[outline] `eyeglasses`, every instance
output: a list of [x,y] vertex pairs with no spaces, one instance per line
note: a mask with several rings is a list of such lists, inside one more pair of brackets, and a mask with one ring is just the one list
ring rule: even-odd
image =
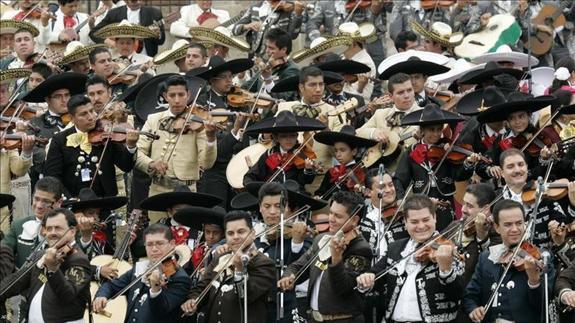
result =
[[51,206],[56,201],[41,198],[34,196],[33,199],[34,202],[40,204],[42,204],[44,206]]
[[169,242],[165,240],[163,241],[147,242],[145,243],[145,247],[149,248],[153,248],[155,246],[159,248],[166,246]]

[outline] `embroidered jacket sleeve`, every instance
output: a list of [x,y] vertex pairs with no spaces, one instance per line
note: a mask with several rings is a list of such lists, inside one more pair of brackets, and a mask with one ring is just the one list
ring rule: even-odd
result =
[[352,293],[357,284],[356,281],[356,277],[368,270],[371,262],[371,249],[367,248],[357,249],[354,254],[344,255],[344,259],[337,264],[329,264],[328,268],[330,283],[333,286],[338,286],[336,291],[341,296]]
[[184,270],[180,269],[177,273],[170,277],[166,288],[162,288],[160,293],[155,297],[150,297],[149,299],[151,312],[155,313],[159,318],[162,313],[169,313],[178,309],[181,304],[186,300],[187,294],[191,286],[191,281],[187,274],[182,274],[179,272]]
[[54,273],[48,275],[48,283],[56,295],[58,295],[59,299],[65,302],[70,303],[76,299],[83,296],[80,294],[90,285],[91,268],[86,257],[81,263],[79,262],[62,271],[62,268]]

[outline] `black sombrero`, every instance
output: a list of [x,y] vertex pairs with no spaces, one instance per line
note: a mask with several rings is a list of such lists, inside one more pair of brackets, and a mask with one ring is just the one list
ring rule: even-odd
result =
[[203,230],[203,224],[214,224],[219,226],[223,228],[223,223],[224,217],[226,213],[222,207],[217,206],[210,208],[204,207],[191,206],[182,209],[178,211],[173,215],[173,219],[180,224],[200,231]]
[[509,115],[515,112],[524,111],[531,113],[539,110],[556,102],[557,98],[553,96],[545,96],[533,97],[532,95],[516,91],[508,94],[506,98],[506,102],[493,106],[477,115],[477,120],[481,123],[488,123],[506,120]]
[[247,59],[237,59],[231,60],[226,62],[224,59],[219,56],[212,56],[210,59],[207,67],[203,69],[195,69],[187,73],[186,72],[186,76],[195,76],[203,79],[208,80],[218,75],[223,72],[230,71],[233,75],[247,70],[251,68],[254,64],[253,60]]
[[259,203],[258,198],[249,193],[244,191],[234,196],[230,202],[230,207],[235,210],[256,211],[259,209]]
[[326,62],[316,65],[319,68],[323,71],[329,71],[342,74],[358,74],[367,73],[371,71],[370,67],[365,64],[352,60],[345,59],[341,59],[338,55],[332,54],[328,54],[326,57]]
[[[321,209],[326,206],[328,202],[324,200],[316,199],[309,195],[300,191],[300,185],[296,181],[292,180],[288,180],[281,184],[286,188],[288,195],[288,200],[291,205],[295,205],[298,207],[302,207],[308,205],[311,211]],[[255,196],[259,196],[259,189],[267,182],[250,182],[245,185],[246,190],[251,194]],[[292,211],[296,211],[295,210],[292,206]]]
[[[296,76],[292,76],[279,81],[279,82],[274,85],[270,92],[274,93],[278,93],[298,91],[299,81],[299,77],[297,74]],[[337,73],[330,71],[323,71],[324,83],[327,85],[342,82],[345,80],[339,73]]]
[[377,141],[372,140],[356,136],[354,127],[348,125],[344,125],[340,131],[326,131],[318,133],[314,136],[314,140],[321,143],[332,146],[337,142],[344,142],[354,147],[370,147],[376,145]]
[[7,194],[0,194],[0,208],[10,205],[15,201],[15,197],[13,195]]
[[156,211],[164,211],[168,208],[178,204],[186,204],[192,206],[196,206],[210,208],[222,203],[222,199],[213,195],[202,193],[191,192],[187,186],[180,186],[175,188],[173,192],[162,193],[146,198],[141,202],[140,207],[145,210]]
[[113,197],[98,197],[94,191],[90,188],[82,188],[78,194],[77,200],[67,203],[72,211],[78,211],[93,208],[103,209],[110,210],[114,210],[120,208],[128,203],[128,198],[119,196]]
[[380,71],[379,79],[383,80],[387,80],[392,76],[398,73],[415,74],[420,73],[429,76],[445,73],[451,69],[448,67],[421,59],[416,56],[412,56],[405,61],[397,63],[382,71]]
[[507,74],[512,76],[518,80],[526,78],[530,78],[530,74],[521,70],[513,68],[504,68],[500,67],[494,62],[487,62],[483,69],[475,70],[467,73],[460,78],[458,84],[482,84],[483,82],[492,80],[495,76],[503,74]]
[[490,86],[465,94],[458,102],[456,108],[457,112],[463,115],[475,115],[495,105],[507,102],[506,101],[506,95],[510,93],[510,90],[503,89],[494,86]]
[[401,123],[402,126],[413,125],[425,126],[426,125],[433,125],[449,123],[454,123],[466,119],[459,114],[443,110],[439,106],[435,104],[427,104],[423,109],[412,112],[406,115],[403,119]]
[[311,131],[322,130],[326,128],[325,124],[315,119],[301,116],[296,116],[290,111],[285,110],[278,113],[275,117],[267,118],[250,126],[246,129],[246,133],[288,133],[304,131]]
[[67,72],[60,74],[56,74],[51,76],[31,91],[26,94],[22,99],[23,101],[37,103],[45,101],[45,97],[50,96],[55,91],[62,89],[67,89],[70,91],[70,95],[81,94],[85,92],[85,84],[88,77],[84,74],[72,72]]

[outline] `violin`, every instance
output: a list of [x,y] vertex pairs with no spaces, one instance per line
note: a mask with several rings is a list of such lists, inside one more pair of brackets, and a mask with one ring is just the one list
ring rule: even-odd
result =
[[372,2],[371,0],[348,0],[345,6],[346,10],[350,11],[357,7],[357,8],[366,9],[370,7]]
[[[464,233],[467,237],[471,237],[475,235],[476,235],[476,225],[475,220],[473,220],[466,224],[464,228]],[[490,228],[493,223],[492,217],[487,217],[484,226],[486,229]]]
[[446,103],[450,102],[454,97],[454,94],[450,91],[437,91],[433,89],[426,87],[425,86],[425,91],[428,96],[432,96]]
[[284,157],[287,160],[292,159],[291,164],[293,164],[296,168],[301,169],[305,168],[305,163],[306,159],[310,159],[313,160],[317,159],[317,157],[314,151],[306,145],[304,145],[303,149],[301,149],[294,157],[293,152],[292,152],[285,154]]
[[2,115],[10,117],[11,116],[15,116],[17,113],[16,117],[18,117],[24,120],[29,120],[37,116],[37,109],[28,106],[28,105],[24,104],[23,108],[11,106],[6,108],[2,111]]
[[263,109],[271,108],[276,104],[277,100],[267,97],[263,99],[261,95],[256,102],[256,95],[246,90],[244,90],[237,86],[235,86],[227,95],[227,102],[231,107],[242,108],[240,107],[253,106],[255,103],[255,107]]
[[71,114],[67,112],[60,116],[63,124],[66,125],[68,125],[72,120]]
[[385,223],[387,223],[392,220],[393,216],[397,213],[397,216],[401,218],[402,216],[403,218],[403,211],[399,210],[398,212],[399,206],[396,200],[395,202],[392,203],[384,207],[381,213]]
[[425,10],[434,9],[438,7],[443,8],[448,8],[450,7],[458,1],[455,0],[420,0],[420,4],[421,8]]
[[436,263],[436,257],[435,253],[441,245],[448,245],[453,247],[454,257],[459,259],[463,262],[465,260],[464,256],[458,253],[455,248],[455,244],[450,240],[442,236],[435,238],[434,242],[422,249],[417,253],[415,257],[418,262],[425,263],[432,262]]
[[[554,181],[546,185],[543,194],[543,198],[548,199],[555,200],[560,200],[568,194],[568,188],[569,180],[565,178]],[[536,201],[536,189],[535,185],[529,186],[523,190],[522,195],[522,202],[530,204]]]
[[241,116],[246,117],[251,120],[254,121],[258,121],[260,117],[260,115],[256,113],[237,112],[233,111],[229,111],[225,109],[221,108],[216,108],[218,109],[212,109],[207,113],[212,117],[212,121],[213,121],[220,124],[227,122],[229,117],[234,116]]
[[[172,125],[172,130],[176,132],[181,132],[183,129],[183,133],[187,133],[190,131],[196,132],[200,132],[204,129],[204,125],[206,121],[210,116],[210,112],[206,110],[203,107],[196,105],[192,106],[188,106],[174,121]],[[225,131],[226,129],[224,125],[215,122],[215,126],[220,130]],[[192,114],[189,119],[187,123],[185,117],[190,113]]]
[[[1,134],[0,137],[1,140],[0,145],[0,149],[12,150],[17,149],[22,149],[22,141],[23,133],[15,133],[13,134]],[[35,145],[43,144],[41,145],[48,145],[49,139],[41,137],[35,137]]]
[[16,117],[14,117],[0,116],[0,130],[4,130],[16,128],[18,130],[16,131],[24,132],[29,129],[36,133],[40,131],[40,130],[37,126],[33,125],[28,122]]
[[[525,259],[528,255],[537,260],[537,264],[542,270],[544,267],[541,261],[541,253],[539,249],[531,243],[525,241],[520,245],[520,249],[516,256],[513,260],[513,264],[518,271],[525,271]],[[501,256],[500,261],[503,264],[508,264],[512,260],[511,257],[513,253],[510,249],[510,251],[506,253]]]
[[[91,144],[96,145],[100,145],[104,143],[109,140],[113,142],[120,143],[126,143],[127,131],[135,129],[128,123],[122,123],[113,125],[111,121],[103,119],[99,119],[96,127],[88,133],[88,139]],[[139,134],[147,137],[153,140],[157,140],[160,138],[159,135],[153,133],[142,131],[138,131]]]
[[[272,7],[276,8],[274,10],[282,11],[287,12],[291,12],[294,10],[295,6],[294,2],[289,1],[284,1],[280,0],[278,4],[277,5],[273,4],[272,3]],[[277,3],[279,1],[273,1]]]
[[[475,153],[473,151],[473,146],[469,144],[460,144],[458,145],[454,145],[449,153],[448,153],[446,158],[456,165],[461,165],[466,159],[468,157]],[[427,156],[430,161],[436,162],[442,159],[446,152],[445,148],[438,146],[431,146],[428,150]],[[480,154],[478,154],[483,162],[489,164],[493,163],[491,159]]]

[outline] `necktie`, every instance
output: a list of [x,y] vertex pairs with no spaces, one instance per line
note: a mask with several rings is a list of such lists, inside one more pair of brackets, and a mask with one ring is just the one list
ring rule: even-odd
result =
[[75,26],[76,22],[74,18],[75,17],[64,16],[64,27],[67,28],[73,28]]
[[394,128],[392,127],[397,127],[401,126],[401,122],[405,113],[406,112],[397,111],[391,115],[387,120],[388,122],[388,126]]

